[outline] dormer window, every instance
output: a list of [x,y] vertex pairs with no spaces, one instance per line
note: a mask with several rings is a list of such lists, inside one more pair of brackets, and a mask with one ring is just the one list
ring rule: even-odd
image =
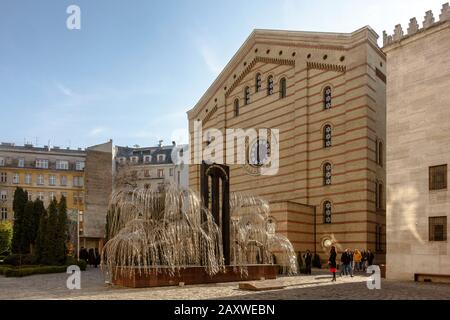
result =
[[131,157],[130,158],[130,162],[136,164],[139,162],[139,157],[137,156],[133,156]]
[[126,162],[126,158],[124,157],[119,157],[118,159],[118,163],[123,164],[127,163]]
[[44,169],[48,169],[48,167],[49,161],[47,160],[41,159],[37,159],[36,162],[35,167],[38,168]]
[[150,155],[146,155],[145,157],[144,155],[144,163],[150,163],[152,158]]
[[165,160],[165,156],[164,154],[160,154],[158,155],[157,156],[157,160],[160,164],[160,162],[164,162]]

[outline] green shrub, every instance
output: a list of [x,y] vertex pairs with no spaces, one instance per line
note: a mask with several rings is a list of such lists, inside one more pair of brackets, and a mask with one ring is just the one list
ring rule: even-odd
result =
[[41,274],[60,273],[66,272],[67,268],[66,266],[28,266],[30,267],[20,268],[4,268],[4,275],[7,277],[23,277],[37,274]]
[[4,259],[3,263],[6,264],[14,266],[27,265],[35,265],[37,261],[36,257],[34,255],[26,254],[13,254],[8,256]]
[[87,267],[87,265],[86,261],[83,260],[77,261],[76,258],[75,258],[71,256],[67,256],[66,262],[66,266],[76,265],[79,266],[81,271],[85,271]]

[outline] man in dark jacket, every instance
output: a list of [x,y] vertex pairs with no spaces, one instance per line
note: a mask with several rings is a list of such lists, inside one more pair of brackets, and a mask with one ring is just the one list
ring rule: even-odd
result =
[[311,275],[312,261],[312,255],[310,251],[308,250],[307,250],[303,257],[305,262],[306,274],[307,274]]
[[342,266],[341,267],[340,276],[345,275],[351,275],[349,276],[353,277],[351,266],[351,257],[349,251],[349,249],[347,249],[342,253],[341,258],[341,262]]
[[367,252],[367,256],[368,266],[369,266],[373,265],[374,257],[374,255],[370,249]]

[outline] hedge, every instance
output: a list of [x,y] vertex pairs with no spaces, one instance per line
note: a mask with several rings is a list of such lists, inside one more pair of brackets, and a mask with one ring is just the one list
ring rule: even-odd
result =
[[[67,271],[67,267],[70,265],[58,266],[41,266],[33,265],[27,266],[17,267],[10,265],[0,265],[0,275],[3,275],[7,277],[22,277],[40,274],[62,273]],[[86,261],[80,261],[74,264],[79,265],[81,272],[86,270]]]

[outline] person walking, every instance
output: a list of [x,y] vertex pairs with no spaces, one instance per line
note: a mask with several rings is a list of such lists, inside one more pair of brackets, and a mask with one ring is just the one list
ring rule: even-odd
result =
[[348,273],[349,269],[350,259],[348,249],[347,249],[342,253],[341,258],[341,266],[340,275],[341,277],[344,275],[351,275]]
[[97,268],[97,267],[100,263],[101,259],[99,251],[98,247],[97,249],[96,247],[94,251],[95,257],[95,268]]
[[330,268],[330,271],[333,275],[332,282],[336,282],[336,272],[337,264],[336,262],[337,254],[335,246],[332,246],[330,251],[330,255],[328,263]]
[[92,267],[95,263],[95,253],[93,248],[90,248],[88,251],[88,257],[89,265]]
[[311,272],[312,266],[312,255],[310,251],[308,249],[305,254],[303,256],[305,262],[306,274],[312,275],[311,274],[313,273]]
[[354,265],[354,271],[360,271],[362,256],[359,250],[357,249],[355,249],[353,257]]
[[364,249],[361,254],[362,254],[361,267],[362,271],[365,272],[366,270],[367,254],[367,253]]
[[369,266],[373,265],[374,257],[374,255],[370,249],[367,252],[367,258],[368,266]]

